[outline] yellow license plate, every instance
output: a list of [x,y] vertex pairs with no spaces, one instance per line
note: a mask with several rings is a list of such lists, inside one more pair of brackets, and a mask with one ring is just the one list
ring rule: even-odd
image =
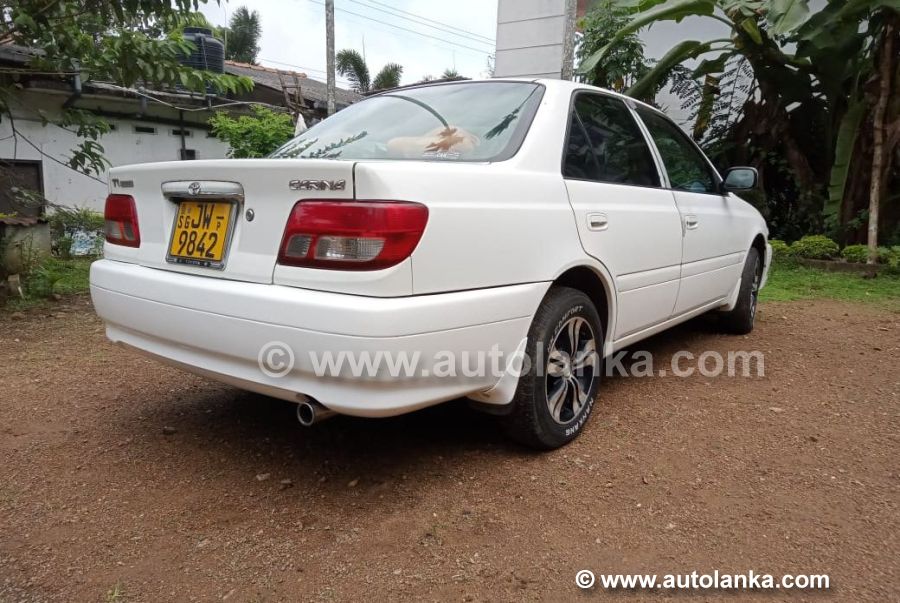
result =
[[227,202],[203,201],[182,201],[179,205],[172,236],[169,253],[174,258],[196,262],[201,264],[222,262],[225,252],[233,205]]

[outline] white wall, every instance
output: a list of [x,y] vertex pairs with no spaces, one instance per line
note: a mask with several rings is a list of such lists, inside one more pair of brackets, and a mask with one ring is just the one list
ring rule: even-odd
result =
[[[533,77],[560,78],[563,66],[563,43],[565,36],[566,0],[498,0],[498,17],[495,77]],[[688,18],[680,22],[661,22],[641,31],[640,35],[648,58],[659,59],[681,40],[692,39],[703,41],[728,36],[728,28],[720,22],[706,18]],[[681,100],[670,94],[666,88],[657,98],[657,102],[677,122],[684,124],[689,120],[690,112],[681,108]],[[584,11],[590,7],[591,1],[579,1],[579,10]]]
[[[86,206],[102,212],[107,192],[107,185],[87,177],[44,156],[40,152],[65,162],[79,141],[74,133],[51,124],[44,126],[38,117],[40,110],[52,117],[66,97],[27,91],[13,105],[16,129],[22,134],[17,143],[13,139],[9,120],[5,115],[0,123],[0,159],[41,160],[45,198],[53,203],[71,206]],[[113,166],[160,161],[178,161],[181,144],[180,137],[170,133],[179,127],[135,119],[106,119],[116,128],[100,140],[107,158]],[[186,139],[186,148],[196,150],[197,159],[225,158],[228,145],[208,136],[205,129],[190,126],[185,128],[193,134]],[[105,109],[126,113],[136,113],[139,108],[136,102],[123,101],[112,102],[81,99],[78,106],[96,106],[102,104]],[[150,110],[157,117],[177,118],[177,112],[158,107]],[[135,133],[134,126],[155,127],[157,134]],[[189,116],[195,125],[210,116],[204,113]],[[23,137],[35,144],[41,152],[32,147]],[[104,182],[108,177],[104,174],[97,177]]]

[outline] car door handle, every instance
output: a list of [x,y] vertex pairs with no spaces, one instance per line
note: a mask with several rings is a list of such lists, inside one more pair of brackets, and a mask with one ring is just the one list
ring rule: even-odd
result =
[[589,230],[596,231],[603,231],[608,229],[609,223],[607,215],[600,213],[593,213],[587,215],[587,222]]
[[692,230],[697,229],[699,225],[699,221],[696,215],[687,215],[684,219],[685,228],[688,230]]

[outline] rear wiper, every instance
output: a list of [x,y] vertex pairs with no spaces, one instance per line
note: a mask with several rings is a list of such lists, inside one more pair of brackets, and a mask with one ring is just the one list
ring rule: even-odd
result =
[[417,99],[399,94],[382,94],[381,97],[389,97],[396,98],[410,102],[422,108],[438,119],[445,128],[449,128],[449,123],[435,110],[427,104]]

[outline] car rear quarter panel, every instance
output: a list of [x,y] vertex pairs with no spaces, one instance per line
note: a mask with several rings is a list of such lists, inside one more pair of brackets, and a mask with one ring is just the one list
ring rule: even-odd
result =
[[357,163],[355,176],[357,196],[361,199],[390,199],[421,202],[429,207],[429,220],[423,237],[412,256],[413,294],[424,294],[552,280],[571,259],[583,255],[563,181],[559,174],[521,170],[511,163],[483,164],[464,164],[412,162]]

